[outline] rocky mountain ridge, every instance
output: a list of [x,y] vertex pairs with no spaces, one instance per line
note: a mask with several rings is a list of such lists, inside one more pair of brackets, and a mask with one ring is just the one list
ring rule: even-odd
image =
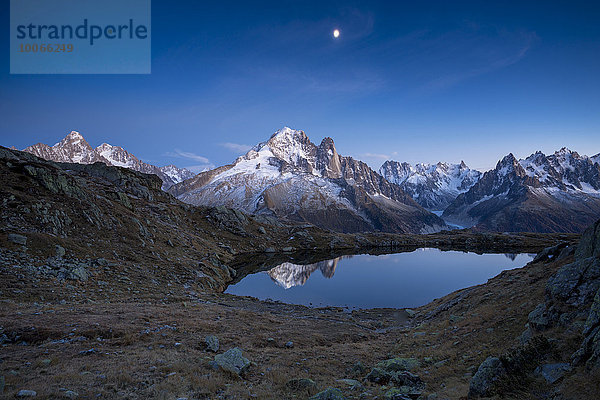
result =
[[404,162],[388,160],[381,166],[379,173],[389,181],[398,185],[417,202],[422,206],[430,210],[443,211],[460,194],[465,192],[479,180],[482,174],[481,172],[471,169],[463,162],[459,164],[450,164],[442,162],[435,164],[418,163],[414,165]]
[[465,226],[475,226],[481,229],[503,231],[574,232],[580,232],[595,221],[600,212],[600,165],[597,161],[598,156],[586,157],[564,148],[549,156],[537,152],[520,161],[511,153],[500,160],[494,169],[487,172],[466,192],[458,196],[442,214],[446,220]]
[[157,175],[163,182],[163,188],[167,189],[173,185],[194,176],[194,173],[184,168],[179,168],[173,165],[158,167],[141,161],[136,157],[121,147],[104,143],[93,149],[79,132],[71,131],[64,139],[52,146],[40,143],[27,147],[23,151],[30,153],[47,160],[58,162],[69,163],[92,164],[96,162],[101,162],[107,165],[122,167],[127,168],[144,173]]
[[363,162],[339,155],[331,138],[325,138],[318,146],[312,143],[303,131],[295,130],[286,127],[274,133],[268,141],[259,144],[231,164],[206,172],[172,187],[169,192],[184,202],[196,205],[216,206],[221,205],[241,210],[253,214],[272,215],[293,220],[308,222],[324,228],[344,232],[377,231],[421,233],[432,232],[445,228],[445,224],[441,219],[425,210],[398,186],[389,182]]

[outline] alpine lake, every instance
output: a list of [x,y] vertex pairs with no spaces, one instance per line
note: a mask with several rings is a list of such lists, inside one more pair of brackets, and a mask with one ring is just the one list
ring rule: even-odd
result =
[[254,260],[240,279],[236,280],[226,289],[225,293],[293,304],[298,304],[314,307],[341,307],[346,309],[383,308],[408,308],[421,306],[456,290],[483,283],[505,270],[523,267],[534,257],[530,254],[481,254],[457,251],[444,251],[433,248],[422,248],[400,253],[377,255],[366,254],[339,256],[334,258],[302,257],[290,257],[286,260],[276,257]]

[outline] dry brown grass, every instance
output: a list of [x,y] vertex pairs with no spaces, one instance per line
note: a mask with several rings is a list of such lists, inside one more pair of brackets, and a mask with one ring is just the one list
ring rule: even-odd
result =
[[[545,281],[560,265],[540,264],[503,273],[486,284],[476,287],[460,302],[428,319],[423,317],[458,294],[452,294],[421,308],[416,319],[407,321],[395,310],[364,310],[349,314],[333,309],[316,310],[298,306],[266,304],[252,299],[225,295],[201,294],[196,300],[188,298],[185,303],[175,295],[173,302],[157,303],[148,298],[142,303],[115,297],[112,303],[76,303],[36,305],[32,302],[5,302],[0,310],[0,324],[10,336],[20,335],[30,341],[26,347],[12,342],[3,348],[0,374],[6,377],[6,394],[11,397],[20,388],[37,390],[41,399],[60,395],[60,387],[75,390],[84,398],[144,398],[300,399],[307,398],[312,392],[295,392],[286,386],[287,380],[304,377],[314,379],[321,390],[329,386],[341,387],[336,379],[357,377],[350,370],[359,361],[369,368],[384,359],[393,356],[417,357],[422,365],[414,371],[426,382],[426,392],[457,399],[465,396],[474,369],[489,355],[500,355],[516,343],[515,339],[523,330],[529,313],[543,298]],[[215,354],[206,351],[203,340],[209,333],[219,336],[222,351],[235,347],[243,348],[245,357],[256,363],[244,380],[213,369],[209,364]],[[549,355],[553,360],[563,360],[579,345],[579,338],[558,329],[547,333],[566,343],[560,350]],[[578,373],[564,381],[585,400],[586,377],[597,378],[597,374]],[[382,397],[386,388],[366,383],[364,398]],[[529,382],[529,389],[544,390],[539,381]],[[346,391],[347,398],[359,398],[360,392]],[[85,356],[79,353],[92,348],[97,352]],[[72,343],[52,343],[57,339],[70,339]],[[512,396],[530,396],[525,392],[515,391]],[[294,341],[294,348],[285,348],[285,342]],[[50,358],[50,366],[41,362]]]

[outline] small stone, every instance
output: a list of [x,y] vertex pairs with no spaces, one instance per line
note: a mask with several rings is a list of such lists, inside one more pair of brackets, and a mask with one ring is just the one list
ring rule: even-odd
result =
[[269,337],[268,339],[267,337],[267,342],[270,343],[274,343],[275,341],[275,339],[271,337]]
[[410,319],[411,318],[412,318],[416,316],[417,312],[411,309],[406,309],[404,310]]
[[37,392],[32,390],[20,390],[17,394],[16,396],[22,398],[29,397],[33,397],[37,396]]
[[250,361],[244,357],[243,357],[241,349],[236,347],[229,350],[222,354],[218,355],[214,357],[214,366],[218,367],[226,371],[239,375],[243,375],[247,370],[250,366]]
[[294,346],[294,345],[293,341],[288,341],[285,345],[286,348],[293,348]]
[[68,279],[80,281],[87,281],[89,277],[89,273],[86,268],[86,264],[81,264],[71,269],[69,272],[67,276]]
[[388,400],[411,400],[412,398],[401,388],[392,388],[385,393],[385,399]]
[[8,240],[11,242],[16,244],[25,246],[27,243],[27,237],[23,235],[10,233],[12,234],[8,234]]
[[80,396],[79,395],[77,392],[69,390],[68,390],[63,393],[63,397],[70,399],[76,399]]
[[66,253],[65,249],[61,246],[60,245],[56,245],[55,247],[55,251],[56,257],[61,258],[66,254]]
[[264,234],[266,234],[266,231],[264,227],[260,226],[258,229],[259,233]]
[[207,350],[214,352],[217,352],[219,349],[219,341],[217,337],[213,335],[210,335],[205,337],[205,343]]
[[346,399],[343,394],[339,389],[330,387],[325,390],[321,392],[318,393],[310,398],[310,400],[346,400]]
[[45,366],[49,366],[51,364],[51,360],[49,359],[45,359],[41,361],[41,364]]

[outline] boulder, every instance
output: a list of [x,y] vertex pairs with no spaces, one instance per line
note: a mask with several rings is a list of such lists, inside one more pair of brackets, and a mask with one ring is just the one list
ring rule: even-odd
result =
[[67,275],[67,279],[81,281],[87,281],[90,275],[87,269],[87,265],[82,263],[74,267],[69,270]]
[[388,372],[381,368],[376,367],[371,370],[371,371],[365,378],[367,381],[383,385],[388,383],[390,380],[392,376],[392,374]]
[[488,357],[479,367],[476,373],[473,377],[470,383],[469,392],[468,396],[471,398],[484,397],[492,395],[494,391],[494,387],[497,381],[506,375],[507,372],[500,359],[496,357]]
[[58,245],[56,245],[55,248],[55,253],[57,258],[61,258],[65,255],[66,251],[65,250],[62,246]]
[[23,235],[11,233],[9,234],[8,235],[8,240],[14,244],[26,246],[27,242],[27,237]]
[[535,372],[543,377],[548,383],[552,384],[556,382],[562,378],[566,372],[571,371],[571,366],[567,363],[555,363],[553,364],[545,364],[537,368]]
[[322,391],[311,397],[310,396],[310,400],[344,400],[346,399],[343,394],[339,389],[330,387]]
[[341,383],[345,385],[351,390],[362,390],[364,387],[360,381],[353,379],[339,379],[335,382],[337,382]]
[[591,226],[585,230],[580,240],[575,253],[575,259],[583,259],[591,257],[600,257],[600,219]]
[[317,385],[312,379],[306,378],[295,378],[297,379],[292,379],[286,382],[286,387],[291,390],[296,391],[316,391]]
[[572,356],[573,363],[577,365],[585,361],[587,369],[595,369],[600,367],[600,289],[599,289],[592,304],[586,321],[583,328],[584,339],[580,348]]
[[536,255],[532,261],[533,263],[542,262],[548,262],[555,259],[562,251],[566,246],[567,248],[568,243],[560,243],[554,246],[545,248]]
[[388,400],[412,400],[412,397],[401,388],[390,388],[385,394],[385,399]]
[[244,375],[247,371],[250,366],[250,362],[247,358],[243,357],[242,350],[236,347],[229,350],[222,354],[217,355],[214,357],[213,366],[220,368],[223,370],[230,372],[236,375]]
[[357,361],[353,366],[349,368],[347,372],[348,372],[353,376],[363,376],[367,369],[366,368],[364,364],[360,361]]
[[207,350],[214,352],[217,352],[219,349],[219,341],[217,337],[213,335],[206,336],[205,343]]
[[584,326],[583,331],[583,335],[588,335],[592,330],[600,325],[600,288],[596,294],[593,302],[590,308],[589,314]]
[[394,385],[400,387],[405,393],[413,395],[419,395],[425,387],[424,383],[420,377],[407,371],[402,371],[393,374],[391,380]]
[[548,328],[552,325],[553,317],[552,313],[547,309],[545,303],[539,303],[534,310],[529,313],[528,318],[529,325],[534,329],[540,331]]
[[408,358],[397,357],[389,359],[380,362],[375,366],[388,372],[404,371],[411,370],[420,366],[420,361],[414,358]]
[[63,392],[63,397],[69,399],[77,399],[79,396],[80,395],[76,392],[71,390],[67,390]]
[[546,285],[546,292],[549,298],[554,301],[563,302],[573,306],[580,306],[590,302],[600,287],[600,258],[594,257],[591,257],[579,260],[561,267],[548,281]]
[[17,393],[16,397],[20,398],[35,397],[37,396],[37,392],[33,390],[21,390]]

